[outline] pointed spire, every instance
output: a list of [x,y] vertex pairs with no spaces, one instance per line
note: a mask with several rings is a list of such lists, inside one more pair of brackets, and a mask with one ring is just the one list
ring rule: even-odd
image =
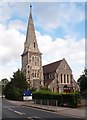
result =
[[[37,46],[37,47],[36,47],[34,47],[38,50],[39,50],[38,47],[36,38],[36,36],[34,26],[32,15],[32,5],[30,3],[30,12],[28,24],[27,31],[26,39],[25,44],[26,44],[25,47],[25,52],[27,49],[27,52],[30,48],[32,44],[33,46],[35,43],[35,46]],[[32,48],[33,50],[33,47]]]
[[30,10],[29,19],[29,21],[31,17],[32,19],[32,5],[30,3]]
[[30,17],[32,17],[32,5],[30,3]]

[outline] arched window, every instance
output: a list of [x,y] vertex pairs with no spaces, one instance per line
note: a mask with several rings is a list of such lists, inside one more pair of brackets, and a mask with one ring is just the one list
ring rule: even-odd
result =
[[35,76],[36,78],[36,74],[35,72]]
[[67,83],[69,83],[69,75],[67,75]]
[[32,62],[34,62],[34,56],[32,56]]
[[32,77],[34,77],[34,68],[32,71]]
[[53,93],[54,91],[54,86],[53,88]]
[[61,76],[61,83],[63,83],[62,78],[62,73]]
[[34,43],[34,49],[35,47],[35,41]]
[[37,71],[35,69],[35,76],[33,77],[37,77]]
[[37,57],[37,64],[39,67],[39,57]]
[[40,80],[40,84],[41,86],[41,82]]
[[39,79],[39,71],[38,69],[37,76]]
[[64,83],[66,83],[66,75],[64,73]]
[[35,64],[36,67],[37,65],[37,58],[36,55],[34,59],[36,60],[34,60]]

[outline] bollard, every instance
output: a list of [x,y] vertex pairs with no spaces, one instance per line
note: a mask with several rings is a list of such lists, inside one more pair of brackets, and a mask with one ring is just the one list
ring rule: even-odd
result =
[[47,100],[47,106],[49,110],[49,100]]
[[56,110],[58,108],[57,99],[56,101]]
[[32,103],[31,102],[33,101],[30,101],[30,107]]
[[35,108],[36,106],[36,98],[35,100]]
[[40,102],[41,106],[42,108],[42,98]]

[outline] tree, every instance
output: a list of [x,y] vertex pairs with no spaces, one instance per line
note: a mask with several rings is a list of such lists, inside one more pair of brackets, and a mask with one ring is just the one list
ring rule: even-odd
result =
[[87,69],[85,69],[83,75],[80,75],[82,76],[78,79],[79,85],[80,83],[80,88],[81,92],[86,91],[87,89]]
[[28,85],[26,81],[26,79],[23,73],[18,69],[18,71],[13,74],[13,78],[11,78],[11,80],[14,86],[20,89],[27,89]]
[[1,80],[2,90],[2,96],[4,94],[4,90],[6,85],[9,83],[8,79],[5,78]]
[[5,90],[5,97],[9,99],[16,100],[22,100],[22,95],[23,91],[28,89],[28,83],[27,83],[24,75],[18,68],[18,72],[17,70],[13,75],[13,78],[11,78],[11,81],[6,85]]
[[9,82],[8,79],[5,78],[1,80],[2,85],[5,86],[7,86],[5,85]]

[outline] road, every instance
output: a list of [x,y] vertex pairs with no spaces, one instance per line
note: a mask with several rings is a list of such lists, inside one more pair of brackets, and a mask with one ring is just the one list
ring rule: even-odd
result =
[[54,112],[48,111],[43,110],[29,107],[25,106],[15,105],[11,103],[4,99],[2,103],[2,117],[3,119],[1,120],[10,120],[11,119],[20,120],[24,119],[22,120],[82,120],[80,119],[73,118],[71,119],[70,117],[62,115],[59,114]]

